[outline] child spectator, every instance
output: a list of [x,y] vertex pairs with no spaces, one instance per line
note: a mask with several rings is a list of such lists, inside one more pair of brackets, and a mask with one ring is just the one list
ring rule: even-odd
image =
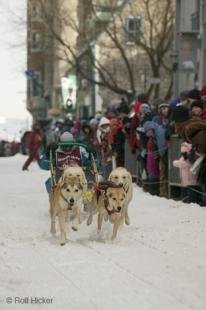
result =
[[146,168],[148,184],[147,188],[149,193],[153,195],[159,195],[159,156],[156,136],[156,132],[155,127],[156,129],[157,124],[151,121],[147,121],[144,125],[145,134],[147,138],[146,147]]
[[193,202],[198,204],[199,200],[198,193],[197,194],[196,190],[200,190],[199,186],[197,184],[197,180],[195,176],[191,173],[190,168],[192,167],[192,163],[189,160],[189,154],[191,153],[192,149],[192,145],[184,141],[181,145],[181,157],[177,160],[173,161],[173,166],[179,168],[181,184],[182,188],[181,189],[181,196],[182,200],[189,203]]

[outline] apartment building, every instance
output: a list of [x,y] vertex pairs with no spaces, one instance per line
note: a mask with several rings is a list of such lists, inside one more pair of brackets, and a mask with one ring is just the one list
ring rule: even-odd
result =
[[174,75],[174,92],[177,96],[181,90],[190,89],[195,87],[200,88],[206,83],[206,0],[176,0],[176,22],[175,45],[174,61],[177,65],[176,67],[177,69]]
[[62,12],[67,12],[69,18],[76,18],[76,0],[67,1],[65,0],[27,0],[27,68],[26,72],[27,80],[27,109],[32,114],[33,119],[43,123],[47,122],[50,118],[60,116],[64,113],[63,106],[64,105],[63,96],[62,85],[68,75],[69,65],[67,61],[63,56],[63,48],[59,38],[64,38],[64,40],[69,40],[69,44],[75,45],[76,39],[75,31],[71,29],[71,27],[65,23],[62,23]]

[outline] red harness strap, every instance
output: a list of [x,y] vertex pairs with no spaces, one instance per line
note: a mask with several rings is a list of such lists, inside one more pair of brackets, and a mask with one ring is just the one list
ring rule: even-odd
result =
[[123,186],[121,185],[117,185],[113,182],[109,181],[104,181],[102,182],[94,183],[94,189],[95,191],[99,191],[104,190],[104,191],[108,189],[109,188],[120,188]]
[[94,186],[94,189],[97,194],[97,203],[99,198],[99,197],[102,191],[103,192],[104,198],[104,206],[106,210],[109,215],[113,214],[118,211],[113,210],[115,209],[110,210],[108,209],[109,203],[108,198],[106,196],[106,190],[109,188],[120,188],[123,186],[121,185],[117,185],[114,183],[110,181],[104,181],[102,182],[94,183],[93,188]]

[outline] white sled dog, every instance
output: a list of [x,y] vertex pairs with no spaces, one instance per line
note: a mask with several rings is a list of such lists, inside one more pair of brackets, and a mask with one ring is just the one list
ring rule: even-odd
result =
[[56,233],[56,229],[55,224],[57,215],[59,220],[60,234],[60,245],[64,245],[66,242],[66,220],[68,215],[70,220],[72,218],[72,229],[76,231],[78,230],[78,226],[81,222],[80,216],[81,208],[83,201],[83,193],[87,188],[87,184],[85,175],[81,167],[67,167],[64,171],[62,176],[54,189],[50,195],[50,204],[51,226],[51,233],[54,234]]
[[133,195],[133,190],[132,177],[129,171],[122,167],[116,167],[110,174],[108,180],[113,182],[117,185],[123,185],[123,187],[126,193],[125,206],[125,224],[130,225],[130,219],[128,213],[128,206],[132,199]]
[[112,241],[116,238],[118,230],[121,225],[124,221],[125,216],[124,214],[125,202],[125,198],[126,196],[125,191],[122,187],[116,188],[108,187],[106,190],[98,192],[99,191],[95,191],[91,204],[91,206],[89,212],[89,216],[87,221],[87,225],[91,224],[93,220],[93,216],[97,213],[98,213],[97,220],[98,231],[102,231],[101,230],[103,219],[106,221],[109,219],[109,220],[113,225],[113,233],[111,239]]

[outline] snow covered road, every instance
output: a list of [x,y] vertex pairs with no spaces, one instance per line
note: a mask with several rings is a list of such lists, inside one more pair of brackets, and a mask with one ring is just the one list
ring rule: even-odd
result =
[[206,208],[156,197],[143,193],[135,184],[134,197],[129,210],[131,219],[131,225],[122,228],[115,243],[110,242],[112,228],[109,223],[104,223],[101,236],[96,233],[96,221],[89,227],[83,222],[78,232],[68,231],[70,242],[63,247],[59,246],[58,233],[56,238],[52,237],[49,232],[48,201],[44,186],[44,182],[49,173],[38,169],[37,163],[32,164],[29,172],[22,172],[21,167],[26,157],[17,155],[10,158],[0,158],[0,168],[1,174],[0,185],[1,191],[0,208],[1,212],[0,227],[0,310],[20,309],[89,310],[137,310],[206,310]]

